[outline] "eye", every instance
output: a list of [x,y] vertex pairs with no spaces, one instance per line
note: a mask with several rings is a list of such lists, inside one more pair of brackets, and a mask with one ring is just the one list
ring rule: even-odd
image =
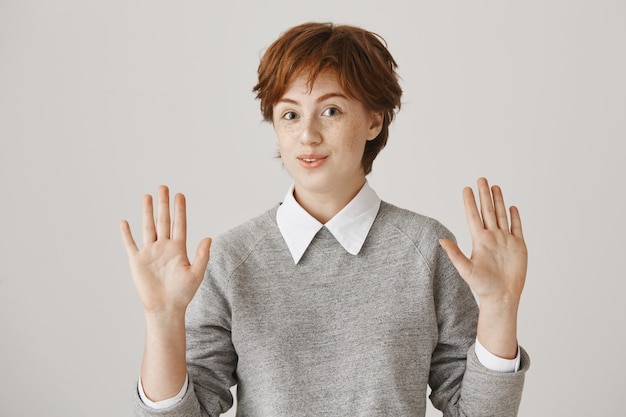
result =
[[297,114],[296,113],[292,111],[289,111],[283,114],[283,119],[289,120],[293,120],[293,119],[297,118]]
[[339,109],[332,107],[328,107],[330,108],[325,109],[323,113],[322,114],[326,116],[335,116],[339,114],[340,113]]

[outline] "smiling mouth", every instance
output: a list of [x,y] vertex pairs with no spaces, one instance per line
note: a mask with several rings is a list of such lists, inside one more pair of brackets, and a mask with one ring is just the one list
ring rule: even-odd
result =
[[313,155],[309,155],[303,156],[305,155],[297,157],[297,159],[298,159],[305,162],[314,162],[328,158],[326,157],[328,156]]
[[325,163],[327,156],[317,155],[302,155],[296,158],[300,161],[301,166],[308,168],[317,168],[321,166]]

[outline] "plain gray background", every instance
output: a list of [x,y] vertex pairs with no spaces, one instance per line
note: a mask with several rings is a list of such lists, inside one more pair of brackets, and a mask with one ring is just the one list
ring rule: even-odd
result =
[[362,1],[269,2],[24,0],[0,0],[0,245],[0,416],[131,416],[131,392],[138,374],[144,336],[142,310],[131,282],[117,224],[125,218],[138,233],[141,196],[164,184],[188,197],[191,252],[203,236],[214,236],[264,211],[282,198],[291,181],[274,156],[276,145],[271,126],[263,123],[251,90],[261,52],[286,28],[310,20],[357,24],[383,35],[398,63],[404,91],[403,107],[392,127],[389,144],[375,163],[369,180],[384,200],[437,218],[454,231],[464,251],[471,250],[460,192],[482,175],[503,186],[506,202],[520,207],[530,255],[529,274],[520,313],[519,339],[532,356],[520,417],[622,415],[626,308],[623,260],[626,255],[626,181],[623,146],[626,130],[626,5],[620,1]]

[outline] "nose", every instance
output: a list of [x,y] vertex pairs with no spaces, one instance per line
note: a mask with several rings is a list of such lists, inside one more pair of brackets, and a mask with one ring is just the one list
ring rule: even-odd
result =
[[299,137],[300,143],[307,145],[312,145],[317,144],[321,142],[322,138],[319,122],[315,117],[310,117],[302,120],[301,128],[302,127]]

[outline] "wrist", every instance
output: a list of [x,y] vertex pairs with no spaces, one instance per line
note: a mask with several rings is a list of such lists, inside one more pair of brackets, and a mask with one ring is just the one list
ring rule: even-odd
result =
[[488,296],[478,296],[478,303],[481,309],[499,314],[513,313],[511,312],[517,313],[520,303],[521,297],[517,296],[505,295],[492,295]]
[[492,353],[500,358],[509,359],[515,358],[518,346],[517,337],[517,304],[513,303],[485,303],[480,305],[477,332],[477,336],[483,346]]
[[150,330],[164,329],[170,332],[177,329],[184,331],[185,323],[185,310],[177,309],[163,309],[165,310],[149,311],[144,311],[144,315],[147,329]]

